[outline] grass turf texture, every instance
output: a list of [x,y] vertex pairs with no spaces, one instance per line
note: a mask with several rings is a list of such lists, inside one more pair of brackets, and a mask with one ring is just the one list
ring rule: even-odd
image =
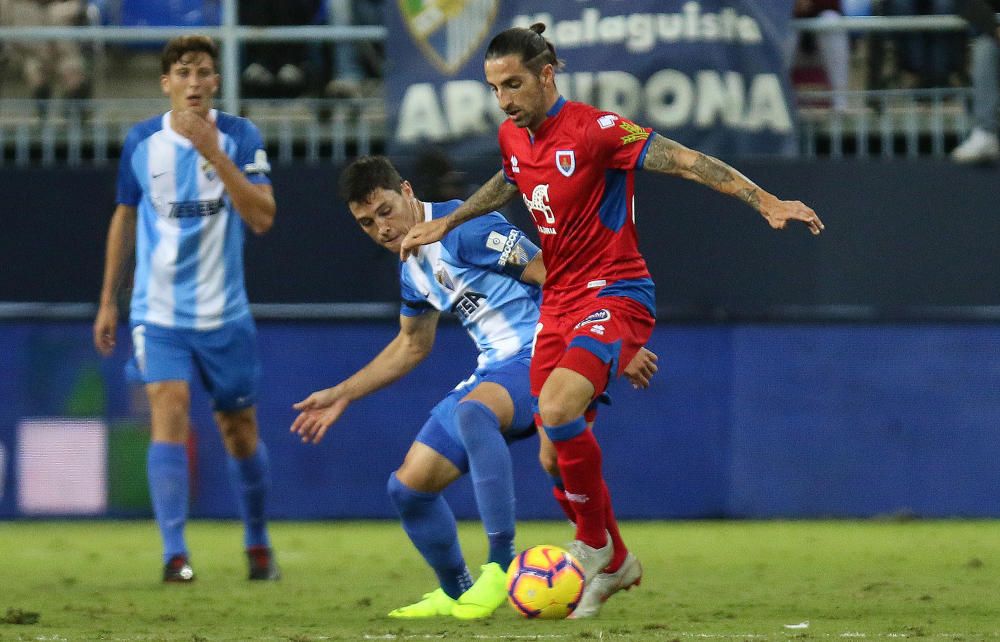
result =
[[[247,640],[470,639],[487,640],[888,639],[911,638],[962,640],[1000,639],[1000,524],[993,522],[636,522],[624,524],[624,532],[646,568],[642,587],[609,600],[599,619],[586,621],[530,621],[504,606],[488,621],[462,622],[449,618],[403,622],[387,619],[385,613],[435,588],[435,580],[395,522],[273,523],[272,536],[285,577],[278,583],[248,583],[238,523],[196,522],[188,527],[197,579],[193,585],[161,585],[158,535],[152,522],[25,522],[0,522],[0,537],[5,553],[0,569],[0,640]],[[519,524],[518,546],[564,542],[572,533],[564,523]],[[459,528],[466,555],[476,574],[486,546],[478,523],[462,523]],[[784,628],[809,620],[808,629]],[[39,613],[37,623],[21,615]]]

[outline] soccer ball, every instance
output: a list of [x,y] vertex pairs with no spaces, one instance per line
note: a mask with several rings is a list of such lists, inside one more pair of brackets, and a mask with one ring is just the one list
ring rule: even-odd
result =
[[580,601],[584,586],[584,572],[578,561],[567,551],[556,546],[538,545],[527,549],[519,554],[510,565],[507,575],[508,601],[517,613],[528,618],[559,619],[569,616]]

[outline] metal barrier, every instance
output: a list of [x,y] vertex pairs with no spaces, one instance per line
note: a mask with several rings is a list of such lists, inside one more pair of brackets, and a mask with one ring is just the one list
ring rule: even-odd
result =
[[[221,43],[222,106],[227,112],[248,114],[259,126],[278,163],[296,159],[341,161],[352,153],[367,154],[386,137],[384,101],[380,96],[364,99],[323,99],[247,100],[240,97],[238,46],[248,42],[308,42],[384,41],[387,36],[385,27],[301,26],[262,28],[236,25],[236,0],[222,0],[222,26],[198,28],[160,27],[32,27],[0,28],[0,41],[58,39],[100,43],[160,43],[174,36],[196,33],[209,35]],[[971,122],[967,115],[968,87],[915,90],[862,89],[848,93],[854,108],[844,111],[828,109],[832,90],[801,91],[797,94],[801,156],[911,157],[919,155],[944,156],[946,146],[969,131]],[[131,123],[162,109],[162,99],[102,99],[78,102],[62,101],[63,110],[44,119],[35,117],[33,100],[0,100],[0,165],[107,163],[117,152]],[[956,31],[966,29],[966,23],[957,16],[889,16],[798,19],[791,22],[794,28],[804,32],[850,31],[854,33],[877,34],[904,31]]]

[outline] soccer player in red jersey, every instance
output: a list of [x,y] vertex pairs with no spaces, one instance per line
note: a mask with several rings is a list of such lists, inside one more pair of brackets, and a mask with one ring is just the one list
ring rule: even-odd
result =
[[789,221],[801,221],[816,235],[825,228],[815,212],[801,202],[778,199],[720,160],[693,150],[613,113],[563,99],[556,88],[555,73],[562,65],[552,45],[541,35],[546,27],[538,23],[529,28],[511,28],[495,36],[485,55],[485,77],[507,119],[498,130],[503,168],[451,215],[413,226],[401,246],[402,258],[416,252],[419,246],[437,241],[458,224],[499,208],[520,194],[538,229],[547,278],[530,370],[531,393],[538,398],[539,421],[554,444],[564,490],[556,489],[556,497],[577,526],[570,549],[584,567],[587,586],[573,617],[593,617],[611,594],[639,583],[642,571],[637,558],[629,553],[618,530],[601,468],[602,452],[592,432],[595,401],[652,334],[655,310],[654,285],[638,248],[632,208],[634,169],[678,175],[735,197],[757,210],[774,229],[783,229]]

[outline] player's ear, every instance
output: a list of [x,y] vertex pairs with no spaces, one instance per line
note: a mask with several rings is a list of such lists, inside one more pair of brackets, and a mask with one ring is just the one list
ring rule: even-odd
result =
[[401,189],[404,196],[410,197],[414,197],[414,193],[411,185],[408,180],[401,180]]

